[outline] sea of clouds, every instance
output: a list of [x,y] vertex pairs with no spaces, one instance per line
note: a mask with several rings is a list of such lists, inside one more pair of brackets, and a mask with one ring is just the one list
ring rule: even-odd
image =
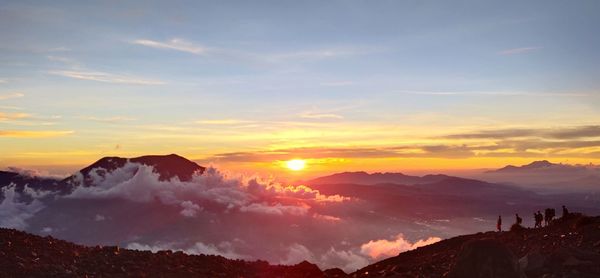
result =
[[[369,204],[358,198],[323,194],[309,187],[285,185],[255,176],[248,177],[224,173],[210,166],[203,174],[194,175],[190,181],[181,181],[176,178],[162,182],[152,166],[128,162],[125,166],[108,173],[91,171],[94,186],[78,186],[69,194],[34,190],[26,186],[22,192],[17,192],[15,186],[3,187],[0,205],[0,226],[17,229],[90,245],[117,245],[133,249],[158,251],[163,249],[180,250],[192,254],[212,254],[234,259],[262,259],[277,264],[294,264],[305,260],[318,264],[322,269],[338,267],[351,272],[378,260],[412,249],[439,241],[439,237],[421,237],[419,235],[436,233],[425,227],[416,227],[414,223],[406,223],[368,211]],[[412,232],[411,236],[403,236],[405,231]],[[80,174],[75,181],[84,179]]]

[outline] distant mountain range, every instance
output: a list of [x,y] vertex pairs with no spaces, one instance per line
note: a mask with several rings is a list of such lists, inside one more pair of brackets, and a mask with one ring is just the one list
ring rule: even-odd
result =
[[580,172],[586,172],[595,167],[588,165],[580,165],[560,164],[552,163],[546,160],[541,161],[535,161],[529,164],[518,166],[509,165],[499,169],[487,171],[487,173],[522,173],[543,172],[547,171],[560,172],[569,172],[573,173]]
[[361,172],[343,172],[321,177],[308,181],[307,184],[339,184],[343,183],[367,185],[371,185],[389,183],[408,185],[422,184],[438,182],[448,178],[450,176],[440,174],[436,175],[414,176],[406,175],[402,173],[370,173],[359,171]]
[[509,165],[499,169],[487,171],[478,178],[492,182],[509,183],[519,185],[540,191],[563,192],[600,192],[600,167],[595,165],[581,165],[559,164],[544,160],[540,161],[535,161],[527,165],[517,166]]

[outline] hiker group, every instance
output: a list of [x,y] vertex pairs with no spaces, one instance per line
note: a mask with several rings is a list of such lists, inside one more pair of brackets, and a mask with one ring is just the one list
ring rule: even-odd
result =
[[[540,211],[534,212],[534,228],[539,228],[550,225],[553,222],[556,215],[556,212],[554,208],[546,208],[543,215]],[[562,209],[562,218],[564,219],[569,216],[569,211],[563,204]],[[497,223],[497,229],[499,232],[502,231],[502,219],[499,215]],[[516,221],[515,225],[521,226],[523,219],[517,214],[515,214]]]

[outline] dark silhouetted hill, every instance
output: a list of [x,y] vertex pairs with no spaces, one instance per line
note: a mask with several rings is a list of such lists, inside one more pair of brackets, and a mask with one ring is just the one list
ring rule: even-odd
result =
[[304,277],[308,278],[317,277],[325,277],[322,271],[315,265],[305,261],[292,266],[271,265],[263,261],[250,262],[239,260],[231,260],[220,256],[208,255],[187,255],[182,252],[160,251],[156,253],[124,249],[113,246],[107,247],[87,247],[48,237],[37,236],[11,229],[0,228],[0,277],[7,277]]
[[[194,173],[203,173],[205,168],[185,158],[175,154],[171,154],[169,155],[150,155],[133,158],[109,157],[105,157],[82,169],[78,173],[82,175],[84,185],[88,186],[92,184],[93,179],[91,174],[93,170],[96,175],[102,176],[119,168],[124,167],[127,162],[137,163],[154,167],[154,172],[159,173],[159,180],[169,180],[175,177],[182,181],[190,181]],[[72,183],[77,177],[74,175],[63,180],[63,183]]]
[[353,184],[370,185],[388,183],[411,185],[429,183],[437,182],[450,177],[445,175],[440,175],[412,176],[399,173],[369,173],[361,171],[359,172],[348,172],[338,173],[327,176],[321,177],[309,181],[306,183],[311,185],[318,184]]
[[441,241],[437,243],[402,253],[397,256],[372,264],[353,273],[350,277],[516,277],[600,277],[600,217],[588,217],[580,215],[573,215],[568,220],[560,219],[549,226],[537,229],[525,228],[507,232],[489,232],[460,236]]

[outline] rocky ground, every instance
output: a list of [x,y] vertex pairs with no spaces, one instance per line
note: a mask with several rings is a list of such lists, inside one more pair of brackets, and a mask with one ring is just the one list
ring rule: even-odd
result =
[[490,232],[461,236],[445,240],[438,243],[413,250],[368,266],[351,274],[352,277],[600,277],[600,217],[587,217],[579,215],[573,215],[566,219],[559,219],[547,227],[535,229],[517,226],[506,232]]
[[363,268],[349,275],[338,269],[320,270],[316,265],[306,262],[291,266],[275,266],[262,261],[249,262],[208,255],[187,255],[181,252],[162,251],[157,253],[122,249],[115,247],[85,247],[49,237],[41,237],[10,229],[0,229],[0,277],[7,277],[293,277],[573,277],[600,277],[600,217],[589,217],[574,215],[566,219],[560,219],[546,227],[534,229],[517,226],[506,232],[488,232],[456,237],[410,251]]
[[0,277],[326,277],[316,265],[305,262],[292,266],[273,266],[264,261],[248,262],[240,260],[230,260],[220,256],[206,255],[187,255],[181,252],[162,251],[155,253],[148,251],[140,251],[121,249],[117,247],[88,247],[77,245],[50,237],[41,237],[10,229],[0,229]]

